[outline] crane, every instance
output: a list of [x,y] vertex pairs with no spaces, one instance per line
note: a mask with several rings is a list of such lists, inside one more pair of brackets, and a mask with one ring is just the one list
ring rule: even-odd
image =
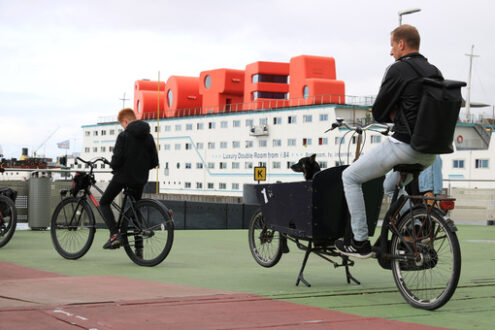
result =
[[34,149],[33,153],[33,157],[36,158],[36,154],[39,149],[44,146],[51,137],[57,132],[60,127],[61,126],[57,126],[57,128],[53,131],[49,135],[38,147]]

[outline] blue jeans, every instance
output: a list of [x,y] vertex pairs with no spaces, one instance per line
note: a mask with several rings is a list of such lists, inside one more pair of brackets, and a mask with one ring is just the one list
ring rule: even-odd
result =
[[[354,239],[358,241],[363,241],[368,239],[368,229],[366,216],[365,205],[362,189],[362,184],[375,178],[385,175],[395,166],[401,164],[412,164],[419,163],[426,167],[433,163],[435,159],[435,155],[429,154],[424,154],[416,151],[408,144],[398,141],[394,139],[388,138],[381,144],[364,154],[355,162],[344,171],[342,177],[345,195],[351,218],[351,227],[354,235]],[[399,173],[393,172],[386,176],[384,183],[384,187],[385,193],[393,192],[398,179]]]

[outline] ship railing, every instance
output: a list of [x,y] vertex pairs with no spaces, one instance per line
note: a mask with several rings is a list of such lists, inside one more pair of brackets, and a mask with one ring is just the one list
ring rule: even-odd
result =
[[[159,117],[184,117],[199,116],[213,114],[233,113],[242,112],[270,110],[277,108],[284,108],[319,105],[335,105],[350,106],[371,107],[375,99],[375,96],[355,96],[335,94],[326,94],[322,95],[294,98],[282,99],[259,99],[248,102],[227,104],[214,106],[183,108],[172,110],[169,109],[160,111]],[[142,115],[141,119],[145,120],[156,119],[158,112],[147,112]]]

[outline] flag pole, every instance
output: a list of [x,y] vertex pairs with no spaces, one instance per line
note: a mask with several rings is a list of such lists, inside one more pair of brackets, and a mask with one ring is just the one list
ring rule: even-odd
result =
[[[157,150],[158,156],[160,151],[159,144],[159,135],[160,129],[159,125],[160,109],[160,71],[158,71],[157,92],[157,141],[156,148],[157,146]],[[158,196],[159,190],[159,164],[156,168],[156,193]]]

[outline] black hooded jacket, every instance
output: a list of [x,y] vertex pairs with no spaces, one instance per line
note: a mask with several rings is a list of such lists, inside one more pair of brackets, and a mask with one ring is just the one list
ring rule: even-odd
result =
[[373,106],[372,113],[375,120],[379,122],[391,122],[390,115],[395,109],[394,128],[394,132],[393,137],[402,142],[409,143],[411,138],[403,116],[404,114],[412,133],[416,124],[417,114],[422,93],[422,84],[418,75],[410,65],[404,62],[408,61],[412,62],[425,77],[437,77],[442,78],[442,74],[434,65],[430,64],[424,56],[418,53],[411,53],[400,58],[388,68],[383,79],[380,89]]
[[114,149],[110,165],[114,171],[114,175],[113,179],[122,184],[137,185],[135,184],[144,185],[148,180],[149,170],[158,166],[158,157],[155,143],[153,138],[150,133],[150,126],[144,121],[137,120],[129,123],[126,129],[118,135]]

